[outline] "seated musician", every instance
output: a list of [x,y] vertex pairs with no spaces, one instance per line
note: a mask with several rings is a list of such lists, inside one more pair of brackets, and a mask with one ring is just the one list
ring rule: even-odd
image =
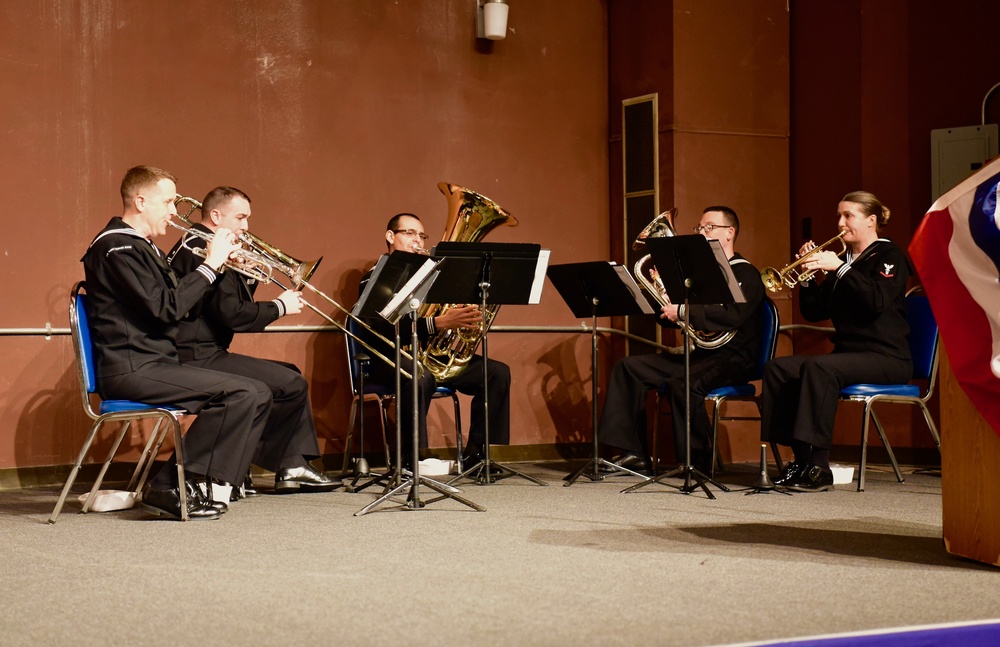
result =
[[[485,436],[483,369],[483,357],[477,354],[472,357],[463,371],[441,384],[473,397],[471,405],[471,422],[464,457],[465,464],[470,467],[483,459]],[[510,432],[510,371],[508,365],[492,359],[488,360],[488,378],[489,440],[491,444],[509,444]],[[424,248],[427,239],[422,222],[414,214],[402,213],[391,218],[386,227],[385,237],[388,253],[397,250],[427,254]],[[423,318],[418,321],[418,337],[422,342],[439,330],[457,328],[474,329],[482,323],[482,316],[477,305],[450,308],[440,316]],[[412,459],[412,443],[407,440],[412,437],[412,389],[410,381],[403,375],[401,401],[397,403],[396,414],[402,416],[404,466]],[[427,447],[426,415],[430,407],[431,398],[437,386],[434,376],[426,370],[419,380],[418,434],[421,449]],[[395,385],[395,367],[379,360],[370,364],[371,381],[383,385]],[[370,317],[363,321],[387,339],[395,338],[395,327],[381,317]],[[365,335],[365,341],[388,358],[395,357],[395,350],[373,335]],[[409,325],[400,325],[401,344],[408,347],[411,343],[411,333]],[[370,270],[361,280],[359,294],[363,293],[371,274]]]
[[[300,292],[288,289],[271,301],[254,301],[257,280],[228,267],[199,305],[180,324],[177,335],[178,356],[183,365],[213,370],[250,379],[273,402],[259,443],[242,448],[245,460],[275,473],[274,492],[279,493],[329,491],[341,485],[341,481],[318,472],[308,462],[319,457],[320,453],[308,392],[308,383],[294,364],[281,361],[257,358],[230,352],[229,348],[236,332],[259,332],[281,317],[299,313],[303,307]],[[238,237],[247,231],[251,214],[250,199],[243,191],[230,187],[216,187],[202,201],[202,219],[192,227],[205,234],[215,234],[221,230],[230,230]],[[188,248],[203,249],[206,245],[206,239],[188,233],[174,247],[169,256],[171,267],[182,277],[196,270],[203,260]],[[255,494],[248,474],[235,483],[231,499],[235,500],[242,495]]]
[[[833,487],[833,476],[828,462],[840,389],[854,383],[907,383],[912,377],[912,363],[907,339],[908,329],[905,310],[905,291],[910,272],[905,252],[892,242],[879,236],[878,230],[889,221],[890,211],[871,193],[859,191],[847,194],[837,206],[838,226],[847,247],[845,258],[830,250],[815,252],[801,264],[801,271],[813,270],[831,273],[803,284],[799,302],[803,317],[810,322],[831,320],[835,329],[832,354],[817,356],[790,356],[777,358],[766,364],[763,380],[762,409],[762,440],[792,446],[794,458],[773,483],[797,491],[822,491]],[[801,247],[798,257],[815,247],[811,241]]]
[[[705,474],[709,473],[712,459],[711,428],[705,405],[705,396],[715,388],[747,380],[759,354],[764,290],[758,269],[733,250],[739,231],[739,219],[733,210],[724,206],[713,206],[705,209],[694,231],[711,240],[718,240],[730,261],[730,265],[746,299],[746,303],[725,305],[689,305],[689,313],[683,313],[684,305],[662,305],[659,324],[664,325],[676,324],[685,315],[695,331],[736,331],[735,337],[721,347],[712,349],[696,347],[690,354],[691,422],[691,464]],[[624,452],[612,462],[633,471],[643,473],[653,468],[648,447],[646,416],[646,393],[665,384],[670,403],[676,455],[681,462],[685,459],[687,428],[685,419],[686,393],[684,355],[659,353],[624,357],[613,366],[597,433],[600,441]]]
[[183,438],[186,484],[179,484],[174,456],[147,484],[141,494],[141,505],[146,511],[181,519],[180,488],[186,488],[187,513],[192,520],[218,518],[227,505],[207,500],[192,479],[207,478],[231,482],[244,477],[251,458],[244,448],[256,446],[263,432],[271,404],[269,394],[262,394],[250,380],[179,363],[175,346],[176,325],[218,282],[223,265],[238,246],[234,233],[220,227],[195,270],[178,279],[151,239],[165,234],[171,218],[175,216],[176,178],[166,171],[148,166],[129,168],[122,181],[123,215],[111,219],[90,245],[83,259],[87,290],[87,307],[99,392],[103,399],[122,399],[160,405],[175,405],[198,415]]

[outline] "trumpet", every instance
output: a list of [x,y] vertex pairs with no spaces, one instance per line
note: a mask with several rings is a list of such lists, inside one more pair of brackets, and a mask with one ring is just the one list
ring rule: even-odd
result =
[[822,244],[814,247],[789,264],[779,270],[772,267],[767,267],[761,270],[761,277],[766,289],[772,292],[780,292],[785,284],[792,289],[811,280],[818,271],[826,272],[822,270],[803,270],[799,267],[811,257],[839,241],[842,247],[836,256],[842,256],[847,251],[847,244],[842,240],[847,231],[840,231],[836,236]]
[[[284,290],[291,289],[273,276],[275,271],[288,277],[296,290],[305,287],[357,322],[362,327],[392,348],[395,344],[337,302],[308,282],[322,258],[311,262],[299,261],[249,232],[244,232],[239,239],[248,249],[239,249],[225,265],[236,271],[264,283],[272,283]],[[359,336],[351,332],[342,324],[302,297],[301,303],[317,314],[342,333],[352,338],[379,359],[394,367],[395,362],[373,347]],[[213,240],[214,235],[193,228],[190,216],[193,212],[201,209],[202,203],[193,198],[179,195],[175,198],[175,204],[187,203],[192,205],[188,211],[178,217],[187,227],[170,222],[171,226],[207,241]],[[188,247],[186,234],[180,245],[199,256],[205,256],[204,249]],[[412,363],[412,356],[401,349],[402,361]],[[409,372],[401,369],[402,375],[408,379],[412,377]]]

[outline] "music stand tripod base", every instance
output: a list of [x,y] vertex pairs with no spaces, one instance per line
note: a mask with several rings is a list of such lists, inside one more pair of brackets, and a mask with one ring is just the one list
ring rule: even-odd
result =
[[[603,481],[606,477],[624,475],[626,474],[639,477],[645,480],[651,480],[651,477],[629,469],[616,464],[603,458],[595,457],[588,460],[586,464],[575,472],[563,478],[568,482],[564,483],[564,488],[571,485],[583,475],[593,482]],[[609,470],[603,473],[600,469],[603,466]],[[589,474],[588,470],[593,470]]]
[[[677,468],[655,478],[651,478],[622,490],[623,494],[631,493],[644,486],[656,483],[676,489],[685,494],[690,494],[696,491],[700,487],[705,493],[709,499],[716,499],[715,495],[708,489],[707,482],[725,492],[731,492],[730,488],[702,473],[696,468],[686,465],[682,465]],[[684,484],[663,483],[663,479],[676,477],[684,478]]]

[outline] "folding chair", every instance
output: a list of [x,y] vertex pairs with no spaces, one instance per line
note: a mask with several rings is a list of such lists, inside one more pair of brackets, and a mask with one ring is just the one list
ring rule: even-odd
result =
[[[861,448],[857,491],[864,491],[869,425],[869,420],[874,422],[877,432],[887,452],[898,482],[904,482],[899,466],[883,428],[873,408],[876,402],[896,403],[914,405],[920,408],[935,443],[940,453],[940,436],[926,404],[933,394],[938,369],[938,327],[926,295],[919,286],[910,290],[905,297],[908,323],[910,328],[908,340],[913,362],[913,376],[910,383],[889,385],[881,384],[856,384],[842,388],[839,398],[844,401],[862,402],[864,406],[864,416],[862,422]],[[920,385],[912,382],[924,382],[927,386],[922,389]]]
[[[76,357],[82,404],[85,412],[93,423],[48,522],[55,523],[98,431],[108,422],[123,422],[121,428],[83,505],[82,513],[88,512],[106,473],[133,421],[144,419],[155,419],[156,423],[127,487],[130,492],[140,492],[167,432],[173,431],[179,484],[185,483],[181,432],[179,418],[189,412],[175,407],[148,404],[125,400],[100,400],[96,410],[92,398],[98,393],[90,333],[86,309],[85,284],[79,281],[71,290],[69,306],[70,327]],[[182,520],[188,520],[185,487],[179,487]]]
[[[762,315],[763,321],[761,343],[757,361],[750,377],[746,382],[720,387],[713,390],[706,396],[706,401],[713,403],[712,432],[711,444],[713,457],[710,477],[714,478],[718,454],[717,447],[717,430],[720,421],[760,420],[760,399],[755,385],[750,383],[762,379],[764,365],[773,358],[776,351],[780,323],[777,308],[772,300],[766,296]],[[758,416],[722,416],[722,404],[735,401],[746,401],[753,402],[758,410]],[[783,466],[776,444],[771,442],[771,451],[780,472]],[[660,399],[666,395],[666,386],[662,385],[656,392],[656,411],[659,411]],[[654,421],[654,440],[657,436],[659,421],[659,415]]]

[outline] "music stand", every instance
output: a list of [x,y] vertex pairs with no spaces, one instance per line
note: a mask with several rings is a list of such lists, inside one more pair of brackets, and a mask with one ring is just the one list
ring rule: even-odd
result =
[[557,265],[549,268],[548,277],[577,318],[591,317],[592,406],[593,456],[582,468],[566,476],[567,482],[563,485],[569,487],[581,476],[586,476],[592,481],[600,481],[605,478],[599,469],[603,466],[609,470],[609,474],[626,473],[644,478],[648,477],[600,457],[597,431],[598,415],[598,348],[597,317],[656,314],[624,266],[605,261],[594,261]]
[[[700,305],[742,303],[746,301],[719,242],[697,235],[690,235],[644,239],[647,245],[671,302],[684,304],[685,324],[691,303]],[[691,337],[689,325],[681,326],[684,335],[685,403],[685,460],[681,467],[623,490],[623,493],[629,493],[652,483],[660,483],[677,489],[686,494],[690,494],[700,487],[711,500],[716,498],[707,486],[707,482],[728,493],[730,489],[691,465],[691,410],[690,357]],[[661,482],[678,475],[683,475],[684,484],[680,486]]]
[[[440,262],[430,257],[395,250],[391,255],[381,257],[373,271],[366,288],[352,312],[357,317],[371,317],[374,312],[395,326],[396,400],[396,467],[382,495],[373,502],[356,512],[354,516],[362,516],[404,490],[410,489],[403,510],[417,510],[444,498],[451,498],[478,511],[484,511],[482,507],[457,495],[457,489],[419,475],[419,377],[421,369],[417,349],[417,313],[421,300],[435,280]],[[402,467],[402,440],[400,404],[402,392],[402,372],[400,342],[400,322],[405,315],[410,315],[412,348],[411,385],[413,390],[412,469],[408,475]],[[421,483],[443,496],[426,502],[420,499],[419,489]]]
[[[431,251],[435,256],[443,258],[441,272],[427,296],[426,302],[432,304],[478,303],[485,318],[488,305],[515,304],[525,305],[539,302],[548,255],[538,244],[524,243],[475,243],[441,242]],[[510,476],[517,476],[545,487],[547,483],[491,459],[489,437],[488,322],[483,322],[482,348],[484,443],[482,459],[447,483],[453,483],[463,478],[470,478],[482,486]]]

